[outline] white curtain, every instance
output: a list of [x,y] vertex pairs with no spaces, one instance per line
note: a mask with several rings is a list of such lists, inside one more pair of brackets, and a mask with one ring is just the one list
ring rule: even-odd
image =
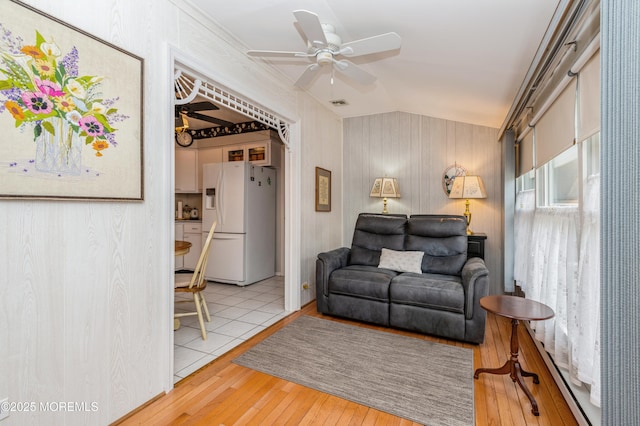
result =
[[535,190],[520,191],[516,196],[515,206],[516,210],[514,217],[514,239],[515,243],[514,252],[514,279],[519,286],[523,287],[525,286],[528,262],[531,255],[530,248],[531,234],[535,209]]
[[535,337],[544,343],[545,348],[554,358],[557,365],[569,369],[569,359],[568,320],[571,303],[577,289],[578,237],[579,212],[577,207],[546,207],[536,209],[533,222],[530,245],[531,257],[529,261],[524,289],[526,297],[546,304],[554,310],[555,316],[548,320],[530,323],[535,331]]
[[535,191],[523,191],[516,196],[515,229],[515,254],[514,277],[525,293],[527,298],[541,302],[551,307],[556,314],[552,319],[530,323],[536,338],[542,342],[558,366],[568,370],[572,381],[576,384],[588,384],[591,388],[591,402],[600,406],[599,337],[599,177],[592,177],[587,184],[582,208],[575,206],[561,207],[535,207]]
[[595,406],[600,406],[601,383],[600,378],[600,175],[595,175],[588,178],[585,189],[584,201],[582,211],[582,218],[579,266],[578,267],[578,290],[575,301],[576,305],[569,320],[569,334],[572,338],[570,376],[576,384],[585,383],[591,387],[590,394],[591,401]]

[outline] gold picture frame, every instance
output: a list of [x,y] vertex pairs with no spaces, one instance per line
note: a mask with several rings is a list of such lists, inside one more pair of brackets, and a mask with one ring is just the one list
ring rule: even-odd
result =
[[315,210],[319,212],[331,212],[331,171],[316,166],[315,183]]
[[4,35],[0,50],[0,132],[3,140],[0,146],[0,198],[118,201],[143,201],[143,59],[17,0],[0,2],[0,32]]

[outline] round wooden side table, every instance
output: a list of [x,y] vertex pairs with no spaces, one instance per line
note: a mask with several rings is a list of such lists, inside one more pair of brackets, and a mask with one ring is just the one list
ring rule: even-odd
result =
[[480,299],[480,304],[484,309],[497,315],[511,319],[512,328],[510,349],[511,356],[502,367],[496,368],[478,368],[473,375],[476,380],[481,373],[498,374],[510,374],[511,379],[518,384],[527,396],[531,403],[532,409],[532,413],[538,417],[539,414],[537,402],[523,380],[523,377],[533,377],[534,384],[539,384],[539,379],[537,374],[523,370],[518,360],[519,346],[517,331],[519,321],[528,320],[545,320],[554,317],[554,311],[546,305],[538,302],[520,297],[505,295],[494,295],[484,297]]

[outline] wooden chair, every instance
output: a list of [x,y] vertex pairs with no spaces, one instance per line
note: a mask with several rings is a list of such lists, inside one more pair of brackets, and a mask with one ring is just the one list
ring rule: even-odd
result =
[[[197,315],[199,322],[203,340],[207,340],[207,332],[204,323],[205,316],[207,323],[211,321],[210,315],[206,303],[203,292],[206,287],[207,282],[204,276],[212,243],[216,222],[214,221],[202,249],[200,256],[193,273],[175,273],[174,287],[175,293],[192,293],[196,311],[188,312],[177,312],[173,314],[175,319],[182,317]],[[188,302],[192,302],[184,299],[184,301],[178,301],[175,303]]]

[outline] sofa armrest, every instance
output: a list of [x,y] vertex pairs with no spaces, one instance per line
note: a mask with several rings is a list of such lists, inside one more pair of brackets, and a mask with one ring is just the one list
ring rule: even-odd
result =
[[328,296],[328,281],[330,276],[333,271],[347,266],[348,259],[350,252],[350,248],[342,247],[327,252],[319,253],[316,262],[316,286],[317,294],[320,295]]
[[462,282],[465,293],[465,317],[469,319],[473,318],[475,311],[481,309],[479,302],[480,298],[486,296],[488,292],[489,276],[489,272],[483,259],[476,257],[467,259],[461,273]]

